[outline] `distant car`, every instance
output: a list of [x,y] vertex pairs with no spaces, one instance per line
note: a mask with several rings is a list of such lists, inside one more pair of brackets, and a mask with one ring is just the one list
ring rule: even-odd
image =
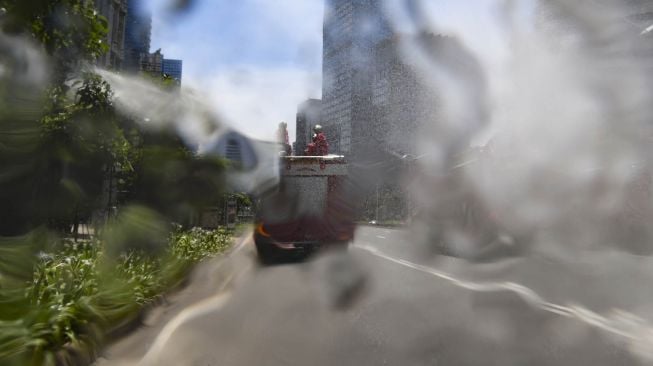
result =
[[281,157],[281,180],[278,190],[263,196],[258,203],[254,235],[254,239],[261,262],[266,263],[305,256],[325,246],[333,246],[346,247],[353,238],[355,227],[352,200],[347,199],[347,165],[343,156],[298,156]]
[[372,225],[377,225],[377,221],[375,220],[373,220],[368,223]]

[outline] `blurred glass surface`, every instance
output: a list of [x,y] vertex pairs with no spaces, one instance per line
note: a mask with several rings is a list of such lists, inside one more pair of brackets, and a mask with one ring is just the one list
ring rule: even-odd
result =
[[[512,1],[383,0],[175,1],[0,0],[0,363],[5,364],[113,364],[354,364],[649,364],[653,359],[651,293],[653,241],[652,130],[653,0]],[[180,292],[177,315],[148,330],[130,328],[184,280],[190,285]],[[144,352],[129,354],[119,345],[128,338]],[[188,275],[209,267],[206,277]]]

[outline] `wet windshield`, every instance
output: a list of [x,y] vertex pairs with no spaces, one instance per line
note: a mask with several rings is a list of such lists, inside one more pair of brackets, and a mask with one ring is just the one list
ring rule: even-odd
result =
[[653,278],[653,83],[653,0],[469,0],[241,0],[0,0],[0,364],[7,365],[514,365],[645,365],[653,362],[653,297],[648,289]]

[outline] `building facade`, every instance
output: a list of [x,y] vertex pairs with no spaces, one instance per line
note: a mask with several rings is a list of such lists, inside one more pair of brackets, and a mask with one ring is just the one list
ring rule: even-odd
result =
[[178,84],[181,84],[182,79],[183,67],[183,60],[169,59],[163,58],[162,63],[162,70],[163,74],[167,75],[177,81]]
[[334,152],[350,156],[355,159],[370,161],[415,154],[416,135],[421,125],[435,118],[436,92],[422,82],[421,78],[401,53],[402,42],[418,42],[425,47],[434,50],[446,42],[443,37],[425,33],[412,35],[400,34],[393,31],[382,6],[382,1],[370,0],[327,0],[323,33],[323,109],[322,118],[325,131],[331,130],[328,136]]
[[95,0],[95,6],[99,14],[106,18],[108,25],[108,32],[106,41],[110,51],[98,58],[97,62],[99,66],[115,70],[119,70],[123,67],[124,57],[125,33],[128,4],[128,0]]
[[[295,155],[302,155],[307,147],[308,143],[312,142],[312,131],[314,126],[322,123],[322,101],[318,99],[309,99],[299,105],[296,117],[296,142],[293,150]],[[331,140],[327,131],[323,131],[330,140]]]
[[426,85],[417,70],[405,61],[401,53],[402,42],[416,42],[416,38],[420,38],[420,44],[435,51],[446,37],[438,36],[432,34],[396,36],[387,39],[375,46],[373,50],[374,58],[380,61],[375,64],[372,72],[370,113],[373,121],[369,133],[369,139],[383,146],[383,155],[398,158],[408,155],[417,156],[416,143],[419,131],[427,124],[437,119],[437,96],[431,86]]
[[127,11],[125,28],[124,57],[123,69],[134,72],[139,71],[141,66],[141,56],[144,54],[149,54],[151,38],[151,32],[152,18],[145,8],[144,0],[127,0]]
[[402,52],[406,45],[402,42],[417,43],[435,57],[440,57],[440,49],[455,42],[451,39],[426,33],[400,34],[394,30],[383,7],[383,1],[371,0],[326,0],[323,34],[323,76],[322,119],[325,132],[329,140],[331,152],[342,154],[362,169],[355,170],[353,178],[356,182],[360,219],[389,220],[400,220],[407,216],[410,207],[401,172],[405,170],[409,156],[417,156],[417,143],[419,131],[427,124],[437,122],[437,93]]
[[334,153],[349,155],[356,154],[356,150],[362,150],[371,121],[370,109],[372,84],[372,70],[378,60],[374,59],[373,50],[376,45],[392,35],[390,24],[383,14],[382,1],[378,0],[326,0],[325,13],[323,28],[323,112],[322,116],[324,128],[339,133],[329,138]]
[[637,59],[641,60],[649,69],[653,68],[653,63],[649,62],[653,59],[653,1],[649,0],[599,0],[605,7],[614,9],[614,15],[613,22],[622,24],[623,34],[623,39],[637,39],[636,44],[631,44],[629,49],[623,51],[628,52]]
[[163,63],[164,57],[159,48],[158,50],[153,53],[142,53],[140,57],[140,65],[139,70],[148,73],[154,76],[159,76],[163,74]]
[[623,81],[628,74],[639,73],[638,78],[645,78],[650,85],[653,79],[653,0],[599,0],[579,2],[572,7],[574,12],[566,11],[565,7],[555,6],[556,2],[537,0],[535,11],[535,29],[547,43],[546,45],[557,53],[579,53],[592,56],[592,65],[601,65],[610,71],[609,75],[620,75]]
[[[535,24],[538,31],[545,33],[563,46],[573,47],[582,42],[589,36],[605,36],[607,40],[618,39],[622,41],[628,37],[637,38],[650,43],[653,39],[653,1],[647,0],[596,0],[579,2],[573,6],[566,8],[547,1],[540,0],[536,3],[535,14]],[[592,17],[581,17],[576,13],[595,15]],[[591,26],[602,25],[599,29],[592,29]],[[588,23],[592,20],[600,24],[594,24]]]

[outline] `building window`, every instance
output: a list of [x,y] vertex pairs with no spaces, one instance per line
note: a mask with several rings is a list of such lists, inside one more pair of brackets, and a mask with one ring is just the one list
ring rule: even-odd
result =
[[391,87],[390,78],[390,72],[389,68],[386,67],[378,69],[374,76],[372,91],[372,100],[373,104],[380,106],[387,105],[389,97]]
[[226,155],[225,153],[226,158],[234,163],[239,164],[243,163],[242,162],[242,155],[240,145],[238,141],[234,139],[228,139],[226,147]]

